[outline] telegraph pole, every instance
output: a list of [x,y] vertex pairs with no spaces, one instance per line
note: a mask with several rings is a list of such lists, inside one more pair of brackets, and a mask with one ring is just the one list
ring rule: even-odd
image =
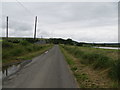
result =
[[35,18],[35,25],[34,36],[34,41],[36,38],[36,33],[37,21],[37,15]]
[[7,15],[6,22],[6,38],[8,41],[8,17]]

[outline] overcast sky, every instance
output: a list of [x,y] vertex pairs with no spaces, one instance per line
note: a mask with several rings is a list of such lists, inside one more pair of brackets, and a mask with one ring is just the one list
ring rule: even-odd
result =
[[70,38],[77,41],[96,42],[118,42],[118,3],[116,2],[55,2],[22,2],[21,1],[22,5],[20,3],[16,2],[5,2],[7,3],[2,3],[2,26],[0,27],[2,30],[2,35],[0,36],[5,36],[6,15],[7,16],[9,16],[9,36],[12,37],[33,37],[34,23],[35,16],[38,16],[37,33],[37,37],[50,38],[63,38],[65,39]]

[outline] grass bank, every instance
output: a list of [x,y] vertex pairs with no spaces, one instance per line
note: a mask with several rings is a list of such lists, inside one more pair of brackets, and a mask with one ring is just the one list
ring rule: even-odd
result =
[[120,86],[118,84],[120,80],[120,60],[118,60],[118,50],[111,50],[99,49],[87,47],[83,47],[71,46],[60,45],[61,49],[64,54],[66,59],[72,70],[81,88],[82,87],[89,87],[94,88],[101,87],[99,88],[110,87],[116,87]]
[[23,60],[27,60],[31,59],[36,56],[39,55],[52,47],[54,45],[48,44],[42,45],[30,43],[30,42],[23,40],[18,43],[8,42],[4,40],[2,43],[2,61],[3,65],[10,64],[8,63],[18,62]]

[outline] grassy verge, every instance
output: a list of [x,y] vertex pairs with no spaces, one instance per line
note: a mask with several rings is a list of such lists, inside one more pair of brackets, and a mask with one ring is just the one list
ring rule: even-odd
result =
[[18,43],[14,43],[5,41],[2,42],[2,61],[3,65],[9,64],[10,63],[17,62],[23,60],[27,60],[31,59],[36,56],[39,55],[52,47],[53,45],[48,44],[44,45],[33,44],[28,42],[28,41],[23,40]]
[[[103,88],[106,87],[118,87],[118,83],[120,79],[120,71],[119,73],[120,68],[120,64],[118,58],[118,51],[114,50],[109,50],[97,49],[85,47],[68,46],[60,45],[61,47],[61,49],[64,54],[67,61],[70,66],[72,71],[73,71],[76,78],[81,88],[82,87],[90,87],[94,88],[99,87]],[[102,79],[103,78],[105,79]]]

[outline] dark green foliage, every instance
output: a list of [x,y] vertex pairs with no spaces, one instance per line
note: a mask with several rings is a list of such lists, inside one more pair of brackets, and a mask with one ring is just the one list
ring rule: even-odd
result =
[[113,64],[111,70],[110,69],[109,75],[111,78],[120,82],[120,60],[116,60]]
[[30,43],[28,41],[24,40],[23,40],[19,43],[24,46],[28,46]]
[[96,63],[95,61],[94,67],[95,69],[100,68],[107,68],[111,66],[113,60],[112,60],[108,57],[101,54],[97,57],[99,58],[96,58]]
[[15,48],[9,53],[13,56],[18,56],[24,53],[24,48],[20,47],[19,48]]
[[37,40],[39,39],[29,38],[25,38],[24,40],[29,42],[32,43],[39,41]]
[[29,45],[31,46],[27,46],[26,49],[26,50],[30,52],[34,50],[33,47],[34,46]]
[[35,45],[37,46],[33,46],[33,49],[36,51],[41,49],[42,47],[43,46]]
[[14,45],[10,42],[4,41],[2,43],[2,48],[12,48],[13,46]]
[[79,80],[84,81],[88,79],[87,73],[86,75],[85,73],[79,74],[75,73],[74,76],[75,74],[76,78],[81,79]]
[[[94,63],[99,56],[97,53],[84,53],[84,55],[82,55],[83,61],[82,59],[82,63],[86,64],[90,64]],[[84,61],[84,59],[85,59],[85,60]]]
[[[19,43],[21,41],[17,39],[8,39],[8,42],[15,43]],[[4,41],[5,41],[5,40],[4,39]]]
[[68,38],[67,40],[60,38],[51,38],[47,41],[49,41],[49,43],[58,44],[62,44],[73,45],[77,44],[77,42],[72,40],[73,39]]
[[72,71],[76,71],[77,69],[77,67],[75,66],[71,68]]
[[82,59],[82,63],[87,64],[93,64],[94,68],[94,69],[101,68],[106,68],[110,67],[113,61],[114,60],[112,60],[108,57],[103,54],[99,53],[84,53],[86,54],[82,55],[83,61]]
[[2,51],[2,59],[5,59],[11,56],[11,55],[8,50],[8,53],[7,51],[5,52],[6,51]]

